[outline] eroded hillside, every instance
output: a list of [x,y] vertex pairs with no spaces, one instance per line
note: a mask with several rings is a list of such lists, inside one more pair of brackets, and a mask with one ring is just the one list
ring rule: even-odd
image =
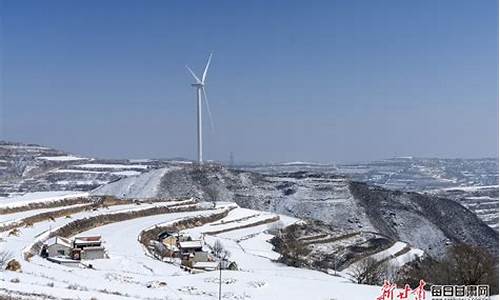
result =
[[[422,249],[431,255],[438,256],[444,253],[446,247],[454,243],[465,242],[486,247],[493,253],[497,253],[498,239],[496,232],[485,224],[467,209],[454,201],[431,195],[394,191],[355,182],[341,176],[311,172],[297,172],[266,175],[246,171],[232,170],[217,166],[208,166],[200,167],[191,166],[164,170],[160,180],[151,178],[159,185],[142,192],[144,197],[195,197],[206,200],[233,201],[243,207],[280,213],[302,218],[320,220],[342,232],[362,231],[379,233]],[[132,184],[130,178],[105,185],[92,193],[99,195],[112,194],[121,197],[134,197],[138,192],[130,188]],[[143,180],[145,174],[137,177],[138,182]]]

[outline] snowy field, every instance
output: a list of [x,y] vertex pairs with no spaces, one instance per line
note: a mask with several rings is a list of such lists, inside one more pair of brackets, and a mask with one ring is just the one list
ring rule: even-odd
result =
[[136,165],[116,164],[79,164],[81,165],[77,165],[73,166],[76,168],[93,169],[147,169],[148,167],[147,165],[135,164]]
[[[214,210],[205,210],[203,204],[195,211],[148,216],[99,226],[78,235],[101,235],[109,258],[83,262],[83,264],[93,263],[93,269],[81,267],[68,267],[50,262],[36,255],[29,261],[24,260],[23,255],[35,241],[47,238],[49,232],[72,221],[97,215],[144,209],[154,206],[173,204],[169,202],[137,205],[133,204],[112,206],[106,209],[76,213],[69,218],[57,218],[52,221],[44,221],[27,228],[21,227],[19,236],[9,236],[8,232],[1,232],[0,249],[9,251],[21,264],[22,272],[2,272],[0,294],[9,291],[17,297],[24,295],[26,300],[45,296],[60,299],[171,299],[218,299],[218,271],[208,272],[194,275],[181,270],[178,265],[162,262],[151,257],[137,239],[142,230],[160,224],[166,224],[194,216],[214,214]],[[326,300],[337,299],[356,300],[375,299],[380,293],[380,287],[353,284],[346,279],[311,270],[293,268],[274,262],[279,256],[268,242],[273,236],[266,231],[278,220],[286,225],[299,221],[294,218],[236,207],[223,219],[182,231],[186,234],[203,239],[207,245],[213,245],[218,239],[231,253],[231,261],[238,263],[239,271],[223,271],[222,299],[322,299]],[[2,216],[11,220],[46,211],[42,209]],[[235,203],[218,203],[219,209],[234,207]],[[30,194],[30,200],[35,201],[36,197]],[[45,199],[43,193],[38,200]],[[215,231],[221,232],[217,234],[208,234]],[[176,202],[182,206],[184,202]]]
[[167,167],[169,168],[164,168],[153,170],[138,177],[131,177],[99,187],[91,193],[95,195],[119,195],[121,198],[124,194],[134,198],[151,198],[155,197],[162,177],[165,173],[171,170],[177,169],[177,167]]
[[51,202],[71,198],[85,197],[89,195],[87,192],[60,191],[59,191],[53,191],[49,192],[38,192],[28,193],[20,196],[6,197],[0,197],[0,208],[10,208],[32,204],[36,203]]
[[63,156],[41,156],[36,158],[38,159],[50,161],[60,161],[58,162],[70,161],[87,160],[87,158],[79,157],[71,155],[67,155]]

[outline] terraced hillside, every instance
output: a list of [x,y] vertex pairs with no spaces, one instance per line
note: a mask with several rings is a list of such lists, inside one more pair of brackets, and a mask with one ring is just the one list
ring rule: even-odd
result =
[[[492,228],[498,231],[498,159],[434,159],[405,157],[365,163],[332,165],[305,163],[301,162],[278,164],[268,164],[240,166],[237,168],[269,176],[283,176],[280,174],[305,172],[322,177],[343,175],[356,180],[394,190],[411,191],[432,194],[455,200],[468,208]],[[89,191],[105,184],[127,177],[133,177],[153,169],[168,167],[182,167],[192,162],[184,160],[164,160],[150,159],[128,160],[107,160],[87,158],[42,146],[16,143],[0,142],[0,196],[4,196],[29,192],[50,191]],[[141,197],[144,192],[137,192],[137,197]],[[340,186],[336,193],[343,193]],[[334,187],[324,187],[327,190]],[[131,189],[139,191],[137,187]],[[277,209],[286,210],[286,207]]]
[[[495,203],[495,185],[491,189],[477,188],[461,188],[463,192],[458,193],[456,188],[432,190],[429,194],[421,197],[410,193],[386,190],[391,201],[378,203],[364,200],[378,197],[378,189],[364,188],[362,193],[354,193],[352,188],[358,186],[349,177],[336,174],[331,167],[320,165],[288,164],[277,166],[261,166],[254,172],[225,168],[213,165],[203,168],[198,168],[185,161],[141,160],[98,160],[69,154],[42,146],[2,143],[0,149],[4,169],[0,186],[0,192],[15,195],[21,193],[37,191],[88,191],[96,195],[113,195],[117,197],[140,198],[163,197],[193,197],[237,202],[243,207],[274,212],[323,221],[344,231],[359,230],[379,232],[394,239],[405,239],[409,243],[436,255],[442,254],[446,245],[464,238],[474,244],[484,244],[493,249],[498,240],[492,232],[482,227],[481,223],[458,206],[437,196],[449,196],[474,211],[494,229],[498,218],[498,207]],[[413,159],[400,159],[394,162],[383,164],[368,174],[390,174],[389,178],[400,178],[412,170],[417,174],[427,174],[428,178],[438,178],[444,182],[453,182],[444,178],[450,174],[463,174],[462,178],[455,175],[457,183],[474,183],[470,177],[481,178],[478,170],[482,169],[488,178],[492,178],[490,164],[481,161],[471,165],[483,166],[474,172],[469,171],[464,174],[451,167],[454,163],[446,161],[447,168],[441,168],[439,164]],[[450,231],[435,213],[425,207],[426,202],[442,204],[439,209],[458,217],[449,221],[458,229]],[[410,232],[411,224],[423,224],[421,236]],[[414,175],[413,186],[420,182]],[[408,167],[401,171],[402,166]],[[464,164],[470,169],[470,164]]]
[[[473,213],[454,201],[431,195],[394,191],[351,181],[347,178],[331,174],[321,174],[309,172],[298,172],[267,175],[244,171],[229,170],[219,166],[207,166],[202,168],[196,167],[188,167],[165,170],[155,189],[147,189],[151,193],[142,195],[146,197],[193,197],[201,199],[214,199],[220,201],[233,201],[242,207],[285,214],[300,218],[320,220],[342,232],[363,231],[377,232],[394,240],[401,240],[414,247],[423,249],[431,255],[441,256],[451,244],[462,242],[488,247],[493,254],[498,252],[498,234],[479,219]],[[137,194],[137,190],[131,189],[131,181],[140,180],[145,174],[133,179],[126,179],[106,185],[91,192],[96,195],[114,195],[122,197],[132,197]]]
[[[9,197],[0,198],[0,250],[9,252],[21,265],[21,272],[2,272],[0,295],[24,299],[42,298],[57,299],[95,298],[100,299],[195,299],[216,297],[218,292],[216,275],[210,272],[195,275],[185,272],[173,261],[158,259],[150,250],[151,244],[165,231],[181,232],[203,241],[209,251],[218,240],[231,252],[231,259],[237,263],[239,271],[224,271],[223,299],[274,299],[277,293],[288,299],[305,299],[311,296],[309,291],[316,291],[314,299],[372,299],[379,295],[380,288],[351,284],[350,270],[369,258],[398,267],[424,255],[439,257],[448,246],[463,241],[488,248],[493,254],[498,255],[498,234],[459,203],[466,197],[470,199],[468,207],[492,223],[495,217],[493,198],[495,188],[460,188],[437,189],[425,194],[393,190],[356,181],[329,168],[296,164],[251,171],[225,168],[219,165],[211,164],[200,167],[185,161],[139,160],[102,160],[85,158],[40,146],[4,143],[0,145],[1,192]],[[109,258],[85,262],[75,269],[49,262],[38,255],[41,245],[48,239],[56,235],[71,237],[79,234],[102,235]],[[287,230],[300,251],[300,260],[292,262],[276,241],[286,236]],[[287,288],[290,284],[309,288],[292,292]],[[298,266],[303,268],[287,267],[277,261]],[[439,196],[454,195],[454,201]],[[90,262],[93,269],[86,268]]]
[[481,186],[457,187],[435,190],[428,193],[455,200],[460,203],[472,211],[489,226],[498,231],[499,221],[499,212],[498,185],[494,185],[490,186]]
[[[218,240],[230,253],[230,260],[237,264],[237,270],[222,272],[223,279],[222,294],[223,299],[273,299],[278,295],[291,299],[304,299],[310,297],[317,299],[364,300],[378,297],[381,287],[354,284],[346,277],[331,276],[327,268],[324,272],[288,267],[275,261],[280,257],[269,241],[275,236],[274,225],[287,226],[303,222],[297,219],[277,214],[240,208],[233,203],[217,203],[215,207],[207,203],[199,203],[193,199],[150,199],[145,202],[122,199],[74,196],[67,196],[63,199],[33,198],[28,202],[12,198],[3,206],[18,210],[4,210],[0,212],[0,228],[4,228],[14,220],[20,220],[7,230],[0,230],[1,249],[9,251],[11,258],[19,262],[19,271],[3,271],[0,280],[0,297],[11,297],[20,299],[210,299],[218,296],[218,271],[192,274],[173,260],[161,260],[151,255],[147,248],[148,242],[142,238],[147,232],[153,232],[150,238],[155,239],[163,230],[174,231],[204,241],[204,248],[210,250]],[[39,256],[40,245],[55,235],[71,238],[76,235],[102,236],[107,258],[91,260],[82,260],[78,266],[67,266],[51,262]],[[64,201],[80,202],[72,205],[75,210],[65,215],[59,213]],[[369,253],[383,256],[385,252],[392,251],[390,246]],[[309,287],[301,290],[290,289],[289,284]],[[354,249],[357,243],[344,240],[343,244]],[[23,222],[29,218],[33,223]]]
[[0,141],[0,196],[7,196],[30,192],[53,191],[89,191],[107,183],[126,177],[139,175],[150,170],[190,162],[172,162],[146,159],[134,160],[110,160],[87,158],[46,147],[37,145],[4,142]]

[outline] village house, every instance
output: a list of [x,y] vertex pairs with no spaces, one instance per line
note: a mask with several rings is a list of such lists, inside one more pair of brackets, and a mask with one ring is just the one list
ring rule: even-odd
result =
[[178,240],[179,236],[174,233],[169,233],[167,232],[160,235],[159,239],[165,247],[167,252],[165,256],[171,257],[175,257],[179,255]]
[[203,245],[201,240],[193,240],[189,241],[181,241],[177,243],[179,248],[181,259],[181,264],[185,266],[192,267],[194,263],[201,262],[208,262],[209,260],[207,252],[203,251]]
[[77,248],[82,249],[88,247],[100,247],[101,245],[101,236],[90,236],[86,237],[75,237],[74,240],[74,247]]
[[57,236],[48,240],[46,244],[42,249],[42,251],[41,255],[44,257],[55,257],[59,256],[63,257],[67,257],[71,256],[71,252],[73,248],[73,244],[71,240],[58,236]]
[[196,262],[192,264],[192,268],[196,270],[209,271],[213,271],[218,269],[219,267],[219,262],[211,261],[206,261],[204,262]]
[[154,253],[160,253],[161,251],[160,257],[177,257],[181,259],[181,268],[193,273],[197,273],[216,270],[220,268],[232,270],[237,270],[238,268],[235,262],[225,261],[215,261],[208,252],[203,250],[204,240],[193,240],[189,235],[182,235],[177,232],[163,232],[158,237],[158,241],[151,241],[150,247]]
[[165,246],[171,246],[169,247],[176,246],[177,246],[177,237],[175,236],[168,236],[163,239],[162,242]]
[[158,239],[159,241],[163,241],[163,240],[171,237],[175,238],[176,241],[179,236],[179,233],[176,232],[166,231],[158,235]]
[[62,264],[68,264],[67,260],[84,260],[101,259],[106,257],[105,253],[105,249],[102,245],[101,236],[77,237],[72,240],[58,236],[57,236],[48,240],[47,243],[42,246],[41,255],[51,261]]
[[178,243],[181,255],[182,256],[192,254],[203,251],[203,246],[201,240],[192,240],[190,241],[181,241]]
[[232,271],[238,270],[238,267],[235,261],[233,261],[223,260],[219,262],[219,267],[223,269],[224,270],[234,270]]
[[105,249],[101,245],[102,243],[101,236],[88,236],[84,237],[75,237],[74,242],[75,254],[74,258],[77,259],[89,260],[96,259],[100,259],[105,258]]
[[88,247],[84,248],[81,254],[81,259],[86,260],[101,259],[105,258],[105,251],[104,247],[100,246],[98,247]]
[[220,261],[203,261],[193,262],[192,265],[192,269],[196,274],[197,272],[198,271],[214,271],[219,269],[228,270],[238,270],[238,268],[236,262],[226,261],[228,260],[224,260]]

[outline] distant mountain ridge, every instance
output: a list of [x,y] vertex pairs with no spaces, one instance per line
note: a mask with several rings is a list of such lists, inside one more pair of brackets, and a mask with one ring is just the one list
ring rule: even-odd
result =
[[457,201],[475,213],[490,226],[498,231],[498,190],[498,159],[492,158],[463,159],[421,158],[409,157],[396,158],[364,163],[352,164],[324,165],[312,164],[293,165],[281,164],[259,165],[246,165],[243,169],[264,174],[271,174],[283,172],[290,172],[307,171],[348,176],[354,180],[359,181],[393,190],[417,192],[431,194]]

